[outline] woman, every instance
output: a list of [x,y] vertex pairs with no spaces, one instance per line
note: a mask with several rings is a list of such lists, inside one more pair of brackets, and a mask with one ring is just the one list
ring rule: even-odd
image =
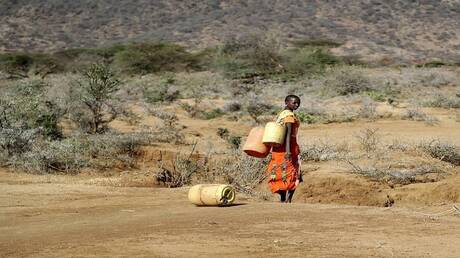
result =
[[300,123],[293,111],[299,108],[300,102],[300,97],[293,95],[288,95],[285,99],[285,109],[276,117],[276,122],[282,125],[286,126],[287,130],[284,144],[280,146],[272,148],[272,158],[268,166],[269,180],[269,186],[272,192],[280,194],[280,198],[281,202],[290,203],[292,199],[295,190],[299,183],[302,181],[299,166],[299,162],[298,157],[300,153],[299,145],[297,143],[297,134]]

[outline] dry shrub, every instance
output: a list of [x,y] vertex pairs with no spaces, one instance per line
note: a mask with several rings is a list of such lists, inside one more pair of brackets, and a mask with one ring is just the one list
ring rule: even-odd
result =
[[254,189],[266,178],[266,169],[269,159],[259,159],[250,157],[241,153],[241,151],[233,151],[224,157],[216,159],[212,165],[212,167],[208,174],[211,178],[211,181],[223,179],[225,183],[231,184],[238,191],[252,195],[257,195]]
[[234,80],[228,85],[231,97],[236,98],[238,98],[246,96],[251,93],[258,92],[260,91],[258,85],[254,83],[246,83],[245,81],[239,80]]
[[378,132],[378,128],[367,128],[362,130],[354,135],[357,140],[360,147],[363,151],[369,155],[370,153],[374,152],[379,148],[379,144],[381,143],[380,135]]
[[91,160],[91,156],[84,154],[89,151],[89,146],[82,141],[82,139],[71,138],[60,141],[49,141],[41,142],[32,146],[31,150],[22,155],[14,156],[11,160],[11,164],[14,166],[29,172],[39,173],[60,172],[75,172],[84,167],[91,167],[90,163],[96,159]]
[[328,139],[326,139],[310,144],[302,145],[300,149],[301,149],[301,160],[306,161],[316,161],[314,162],[333,160],[337,160],[341,159],[344,154],[349,151],[349,146],[345,143],[339,144],[335,144],[331,143]]
[[433,97],[433,98],[423,102],[424,107],[425,106],[431,107],[446,108],[453,108],[457,109],[460,108],[460,98],[459,98],[455,96],[447,96],[442,94],[438,94]]
[[405,185],[413,183],[422,183],[434,181],[436,180],[427,176],[433,174],[439,175],[444,172],[440,167],[432,164],[423,164],[418,166],[414,168],[391,168],[391,165],[385,166],[361,166],[351,160],[347,160],[347,163],[352,167],[351,172],[364,176],[373,180],[390,184],[396,184]]
[[180,187],[182,186],[189,185],[192,181],[193,176],[199,171],[205,169],[207,163],[202,164],[196,160],[192,159],[191,155],[187,156],[186,155],[178,153],[172,161],[172,165],[170,169],[164,166],[163,161],[160,162],[160,169],[154,176],[157,182],[161,182],[166,186],[170,188]]
[[407,109],[402,117],[402,119],[404,119],[416,121],[422,121],[426,123],[428,125],[435,125],[439,123],[439,120],[435,117],[429,115],[425,113],[419,109]]
[[226,128],[218,128],[217,133],[218,136],[223,139],[226,140],[232,149],[239,149],[241,142],[241,136],[230,134],[230,131]]
[[377,118],[377,109],[376,111],[377,106],[375,102],[368,98],[365,98],[361,106],[358,111],[358,116],[360,117],[369,119],[373,119]]
[[0,164],[8,164],[10,158],[17,155],[21,155],[26,152],[30,150],[32,145],[40,138],[40,129],[33,129],[11,128],[0,128]]
[[438,159],[442,161],[448,162],[456,166],[460,166],[460,148],[456,145],[438,140],[432,140],[432,141],[419,144],[419,148],[430,155],[432,157]]
[[342,96],[360,93],[361,92],[372,91],[373,87],[372,82],[362,71],[355,67],[351,67],[344,69],[332,69],[321,82],[321,90],[324,95],[331,96]]
[[449,85],[453,83],[455,83],[455,78],[451,76],[448,74],[441,73],[435,70],[432,70],[427,72],[420,75],[418,79],[420,84],[423,86],[428,86],[435,87],[439,88],[440,87]]
[[247,105],[246,109],[249,114],[251,118],[253,118],[256,123],[259,123],[259,117],[265,114],[271,113],[274,107],[273,105],[265,101],[260,97],[256,97]]
[[147,132],[139,132],[141,133],[121,134],[86,135],[77,135],[58,141],[39,141],[33,144],[30,150],[20,155],[12,156],[9,161],[11,165],[22,169],[26,171],[39,173],[60,172],[71,172],[76,173],[82,168],[88,168],[105,169],[115,167],[136,167],[136,157],[139,155],[141,146],[150,144],[154,139],[155,136]]
[[444,86],[453,85],[458,85],[460,81],[457,72],[443,68],[403,68],[399,70],[385,70],[380,76],[392,80],[395,84],[399,85],[403,89],[412,89],[419,86],[426,87],[434,87],[439,88]]
[[185,142],[185,136],[182,132],[179,124],[178,123],[178,119],[177,115],[171,112],[164,111],[157,107],[153,106],[147,108],[149,113],[150,114],[162,120],[163,126],[154,130],[150,128],[149,129],[155,136],[155,141],[160,142],[167,142],[176,144],[180,144]]
[[414,148],[415,147],[410,144],[402,141],[398,139],[393,139],[391,143],[386,146],[386,148],[390,151],[400,151],[405,152],[414,149]]
[[441,179],[446,171],[447,167],[439,162],[427,161],[426,158],[416,150],[421,146],[402,142],[399,140],[394,140],[391,144],[380,147],[381,143],[380,136],[377,132],[377,129],[365,129],[356,135],[361,151],[361,152],[350,153],[344,156],[343,161],[350,170],[350,172],[364,176],[373,180],[385,183],[392,185],[396,184],[403,185],[414,183],[432,182]]
[[235,100],[229,101],[231,102],[226,103],[223,109],[224,112],[236,112],[242,110],[242,105],[239,101]]
[[185,102],[180,103],[180,107],[185,111],[186,111],[189,116],[193,118],[197,117],[197,116],[201,111],[200,106],[199,108],[199,103],[195,101],[193,105],[190,104]]

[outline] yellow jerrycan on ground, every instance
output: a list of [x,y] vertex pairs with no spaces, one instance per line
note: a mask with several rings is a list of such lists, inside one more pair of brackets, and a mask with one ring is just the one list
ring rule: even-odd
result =
[[233,187],[229,185],[221,184],[199,184],[191,187],[188,193],[188,198],[190,202],[196,205],[201,206],[223,206],[232,204],[235,200],[235,191]]
[[275,122],[268,122],[265,127],[262,143],[273,146],[278,146],[284,144],[284,142],[286,131],[286,127]]

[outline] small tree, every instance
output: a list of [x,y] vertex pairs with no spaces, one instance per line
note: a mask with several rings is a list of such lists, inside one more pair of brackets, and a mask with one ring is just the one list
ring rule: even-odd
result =
[[77,102],[80,102],[84,104],[84,110],[74,110],[73,119],[86,129],[87,132],[93,134],[106,132],[107,124],[114,120],[120,113],[114,101],[114,93],[119,90],[120,82],[106,64],[94,64],[88,69],[83,72],[83,79],[78,81],[77,82],[79,86],[77,97]]

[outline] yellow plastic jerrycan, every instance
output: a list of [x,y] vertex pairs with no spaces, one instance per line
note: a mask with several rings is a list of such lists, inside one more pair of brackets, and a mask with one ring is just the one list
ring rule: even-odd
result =
[[270,147],[264,144],[263,142],[264,128],[262,127],[254,127],[250,132],[243,147],[243,151],[250,156],[256,157],[259,158],[264,158],[268,155],[270,151]]
[[188,198],[190,202],[196,205],[201,206],[222,206],[229,205],[233,203],[235,199],[235,191],[233,187],[229,185],[221,184],[200,184],[191,187],[188,193]]
[[277,146],[284,144],[285,137],[286,131],[286,127],[275,122],[268,122],[265,127],[263,138],[263,143],[268,145]]

